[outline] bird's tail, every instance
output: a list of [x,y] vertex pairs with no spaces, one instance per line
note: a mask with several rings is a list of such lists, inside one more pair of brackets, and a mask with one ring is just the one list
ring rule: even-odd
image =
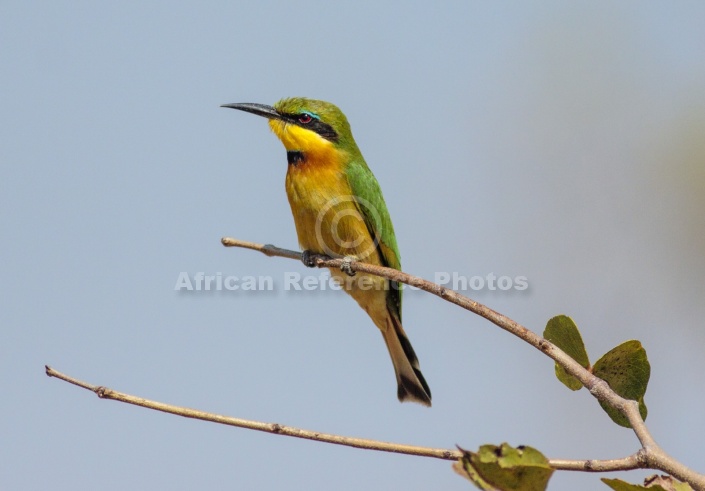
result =
[[401,402],[410,401],[431,407],[431,391],[420,370],[418,360],[412,347],[398,318],[390,313],[387,323],[387,329],[381,330],[393,363],[398,384],[398,398]]

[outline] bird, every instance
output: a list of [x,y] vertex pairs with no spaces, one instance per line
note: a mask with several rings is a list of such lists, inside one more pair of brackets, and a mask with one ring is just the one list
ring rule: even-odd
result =
[[301,97],[283,98],[272,106],[255,103],[233,103],[220,106],[254,114],[268,119],[270,128],[286,148],[287,164],[285,187],[305,265],[312,266],[309,259],[314,253],[347,260],[348,268],[329,268],[332,276],[369,316],[382,334],[394,368],[397,384],[397,395],[400,402],[413,402],[431,407],[431,391],[419,367],[418,359],[402,325],[402,290],[400,284],[377,276],[352,272],[348,263],[354,260],[401,270],[400,255],[391,219],[379,183],[369,168],[354,138],[347,118],[337,106],[329,102]]

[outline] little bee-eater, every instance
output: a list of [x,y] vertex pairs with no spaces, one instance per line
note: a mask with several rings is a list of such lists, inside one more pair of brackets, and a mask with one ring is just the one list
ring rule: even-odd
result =
[[[286,98],[272,106],[250,103],[227,104],[223,106],[247,112],[268,118],[270,127],[283,144],[287,152],[288,166],[285,185],[304,261],[313,253],[326,254],[333,257],[353,259],[401,270],[400,257],[391,220],[379,184],[367,165],[354,139],[347,119],[337,106],[327,102],[303,98]],[[331,274],[369,315],[382,334],[393,363],[398,385],[397,395],[400,401],[411,401],[431,406],[431,392],[420,370],[417,357],[406,335],[401,322],[402,293],[400,284],[376,276],[363,274],[348,276],[340,270],[331,268]]]

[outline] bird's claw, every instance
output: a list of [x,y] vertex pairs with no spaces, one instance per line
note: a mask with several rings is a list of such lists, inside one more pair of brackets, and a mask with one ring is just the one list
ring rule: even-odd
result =
[[340,267],[341,271],[352,277],[356,275],[356,272],[352,270],[351,266],[352,262],[357,260],[358,259],[352,256],[345,256],[342,261],[343,261]]
[[302,252],[301,259],[302,263],[307,267],[312,268],[316,266],[314,257],[315,255],[312,251],[307,249]]

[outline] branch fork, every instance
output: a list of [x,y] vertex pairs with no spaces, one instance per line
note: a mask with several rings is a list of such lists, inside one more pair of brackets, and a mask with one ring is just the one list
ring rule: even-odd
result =
[[[685,466],[666,453],[655,441],[640,414],[637,402],[623,398],[611,389],[605,381],[595,376],[554,344],[506,316],[452,290],[418,277],[390,268],[315,254],[307,257],[313,267],[337,268],[347,272],[361,272],[378,276],[421,289],[480,316],[531,345],[552,359],[583,384],[596,399],[613,407],[626,417],[641,445],[637,452],[624,458],[608,460],[572,460],[550,459],[549,464],[553,469],[589,472],[602,472],[648,468],[662,471],[690,484],[697,491],[705,491],[705,476]],[[234,418],[166,404],[126,394],[101,386],[94,386],[64,374],[46,365],[46,374],[93,392],[101,398],[115,400],[176,415],[276,434],[366,449],[436,458],[446,460],[458,460],[464,454],[457,450],[430,448],[327,434],[282,425]],[[278,247],[271,244],[261,244],[225,237],[221,241],[224,246],[244,248],[258,251],[268,256],[302,260],[302,253]]]

